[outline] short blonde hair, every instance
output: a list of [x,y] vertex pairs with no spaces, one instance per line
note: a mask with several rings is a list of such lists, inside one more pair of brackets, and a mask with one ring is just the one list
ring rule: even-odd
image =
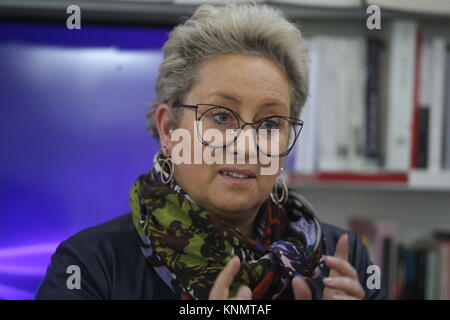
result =
[[[147,128],[154,136],[158,137],[154,116],[155,109],[162,103],[166,103],[173,107],[183,103],[186,96],[194,84],[201,63],[214,56],[227,53],[245,53],[269,58],[283,67],[288,77],[292,93],[291,115],[298,118],[308,95],[307,49],[300,31],[295,25],[286,19],[280,10],[264,5],[258,5],[254,3],[242,3],[232,2],[224,5],[202,5],[195,11],[194,15],[182,24],[174,28],[163,48],[164,57],[160,67],[155,87],[156,91],[155,101],[149,105],[149,110],[147,114]],[[172,113],[173,120],[177,120],[177,113],[174,109]]]

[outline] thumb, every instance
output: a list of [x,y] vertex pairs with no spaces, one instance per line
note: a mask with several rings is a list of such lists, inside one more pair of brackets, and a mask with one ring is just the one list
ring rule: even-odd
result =
[[252,292],[250,288],[247,286],[243,285],[241,286],[240,286],[236,294],[236,296],[231,300],[252,300]]
[[308,285],[305,280],[297,276],[292,279],[292,286],[295,300],[310,300],[312,299],[312,295],[310,287]]

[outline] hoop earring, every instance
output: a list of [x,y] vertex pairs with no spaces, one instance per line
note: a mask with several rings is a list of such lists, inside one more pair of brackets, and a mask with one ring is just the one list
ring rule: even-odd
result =
[[163,146],[163,151],[164,152],[160,151],[157,157],[157,163],[159,164],[160,168],[160,172],[159,172],[161,180],[164,184],[168,184],[172,181],[174,172],[174,165],[172,160],[170,156],[166,156],[167,146],[165,143]]
[[[279,176],[276,181],[275,185],[272,192],[270,194],[271,200],[276,204],[280,206],[282,206],[288,199],[288,188],[286,184],[283,179]],[[281,189],[281,194],[278,193],[278,189]]]

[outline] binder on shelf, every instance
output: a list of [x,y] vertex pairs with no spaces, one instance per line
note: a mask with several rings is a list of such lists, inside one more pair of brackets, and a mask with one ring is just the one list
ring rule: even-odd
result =
[[418,118],[417,137],[417,146],[416,153],[417,151],[416,162],[416,168],[427,168],[428,164],[428,149],[429,133],[428,135],[429,129],[429,111],[430,111],[429,107],[420,107],[418,115],[419,119]]
[[387,122],[386,161],[385,165],[387,170],[398,171],[408,171],[410,164],[411,141],[412,141],[411,133],[413,109],[414,83],[414,69],[415,65],[417,24],[415,21],[399,20],[392,22],[390,40],[389,57],[390,55],[389,85],[387,107]]
[[[428,113],[420,108],[420,91],[422,79],[422,73],[426,66],[424,66],[429,60],[423,60],[422,54],[423,44],[421,32],[417,30],[416,35],[416,49],[414,69],[414,83],[412,125],[412,130],[411,135],[412,139],[411,146],[411,168],[415,168],[419,167],[419,156],[421,155],[422,155],[420,165],[423,165],[424,154],[419,154],[419,146],[423,152],[423,145],[424,141],[418,139],[423,138],[423,134],[426,126],[426,130],[428,130],[427,124],[429,123],[423,120],[429,119],[427,117]],[[423,114],[425,119],[420,116]]]
[[428,152],[429,130],[431,95],[430,81],[431,82],[430,76],[432,68],[431,49],[431,42],[427,39],[421,39],[420,43],[419,64],[419,70],[418,74],[420,75],[418,83],[419,83],[416,94],[418,94],[418,104],[417,108],[418,112],[417,126],[413,128],[413,135],[415,135],[416,139],[417,148],[413,149],[413,157],[417,160],[413,162],[412,168],[428,168]]
[[444,135],[443,140],[444,138],[443,157],[443,166],[444,170],[450,170],[450,49],[447,49],[446,54],[446,70],[445,91],[446,95],[445,110],[445,114]]
[[434,246],[430,246],[427,255],[426,267],[425,294],[424,298],[427,300],[436,300],[439,298],[438,285],[439,287],[438,279],[439,281],[438,262],[438,257],[437,248]]
[[380,158],[380,136],[381,114],[381,95],[380,90],[381,56],[382,44],[380,39],[368,39],[367,60],[367,65],[366,102],[365,127],[365,146],[364,150],[367,157],[373,159],[378,162]]
[[438,258],[438,274],[439,279],[438,292],[438,299],[443,300],[450,300],[450,233],[446,232],[435,233],[436,244],[437,242]]
[[442,159],[444,115],[444,106],[445,90],[444,92],[445,78],[446,42],[444,38],[433,37],[431,41],[431,58],[432,62],[430,92],[431,90],[430,107],[430,124],[429,140],[428,144],[429,150],[429,155],[428,170],[432,173],[437,173],[443,170]]

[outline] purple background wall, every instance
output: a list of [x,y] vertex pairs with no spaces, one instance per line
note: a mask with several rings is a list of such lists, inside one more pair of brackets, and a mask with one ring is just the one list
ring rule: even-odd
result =
[[31,299],[44,274],[51,255],[59,242],[82,229],[102,222],[129,211],[128,192],[137,175],[148,171],[158,145],[146,131],[145,122],[146,105],[152,100],[154,85],[162,55],[160,49],[167,38],[169,29],[101,26],[82,26],[81,30],[66,30],[65,25],[12,23],[0,23],[0,299]]

